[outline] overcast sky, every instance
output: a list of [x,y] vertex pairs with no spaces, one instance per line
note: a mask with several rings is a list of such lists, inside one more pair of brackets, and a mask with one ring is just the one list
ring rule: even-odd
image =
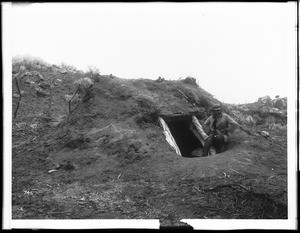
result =
[[156,79],[160,76],[175,81],[181,77],[191,76],[196,78],[199,85],[221,101],[227,103],[243,103],[256,101],[258,97],[270,95],[272,99],[276,95],[287,96],[288,92],[287,82],[295,82],[295,76],[289,71],[295,68],[295,11],[295,3],[117,3],[91,3],[87,4],[79,3],[45,3],[26,5],[13,5],[11,17],[12,23],[12,55],[23,55],[28,54],[39,57],[48,62],[54,64],[66,63],[75,66],[79,69],[85,70],[90,66],[97,66],[102,74],[113,74],[121,78],[141,78]]

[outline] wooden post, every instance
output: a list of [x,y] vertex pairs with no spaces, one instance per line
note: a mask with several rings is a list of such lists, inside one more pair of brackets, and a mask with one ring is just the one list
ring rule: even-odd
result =
[[160,116],[158,119],[160,124],[164,131],[163,132],[165,136],[167,141],[175,150],[178,155],[181,155],[181,153],[175,141],[175,140],[172,135],[167,124],[166,123]]
[[[192,116],[192,122],[195,127],[202,138],[202,141],[205,141],[208,137],[208,136],[204,131],[200,123],[196,117],[194,116]],[[202,143],[203,145],[205,144],[203,143]]]
[[[200,139],[200,143],[201,141],[202,146],[204,146],[205,141],[208,137],[208,136],[204,131],[200,123],[196,117],[194,116],[192,116],[192,123],[195,127],[199,134],[201,138]],[[215,147],[214,149],[212,146],[209,152],[210,155],[215,155],[216,153]],[[198,138],[199,140],[199,137],[197,137]]]
[[[78,86],[74,94],[69,101],[69,114],[72,113],[71,107],[71,103],[73,99],[78,92],[79,91],[79,87]],[[74,108],[73,111],[75,110]]]

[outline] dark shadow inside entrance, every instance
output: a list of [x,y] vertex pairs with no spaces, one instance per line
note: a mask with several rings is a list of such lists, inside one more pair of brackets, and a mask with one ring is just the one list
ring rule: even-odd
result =
[[195,135],[194,134],[190,129],[191,123],[191,119],[185,120],[186,119],[182,120],[176,120],[175,121],[169,120],[167,124],[175,140],[177,145],[179,148],[183,157],[196,157],[191,154],[195,149],[201,148],[202,150],[202,145]]

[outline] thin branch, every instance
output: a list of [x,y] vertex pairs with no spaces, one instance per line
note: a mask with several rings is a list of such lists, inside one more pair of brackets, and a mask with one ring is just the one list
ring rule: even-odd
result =
[[[69,101],[69,114],[72,113],[71,106],[71,102],[75,96],[78,92],[79,91],[79,87],[77,87],[77,89],[74,94]],[[75,110],[74,108],[73,111]]]
[[16,86],[19,94],[19,96],[16,108],[14,112],[14,118],[12,119],[15,119],[16,118],[19,107],[20,102],[22,97],[18,82],[16,74],[14,77]]

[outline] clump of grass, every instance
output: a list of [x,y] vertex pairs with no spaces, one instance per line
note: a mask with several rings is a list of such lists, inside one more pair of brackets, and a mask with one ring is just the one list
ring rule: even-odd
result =
[[17,69],[19,68],[28,70],[32,70],[37,69],[43,67],[51,67],[51,65],[43,60],[41,58],[29,55],[25,55],[27,56],[14,56],[12,59],[12,65],[13,69]]
[[186,78],[182,80],[183,83],[188,84],[195,86],[199,87],[198,86],[198,85],[196,81],[196,78],[189,76],[186,77]]
[[88,70],[85,74],[86,76],[90,78],[96,83],[100,82],[100,73],[99,68],[98,68],[94,66],[90,66],[89,65]]

